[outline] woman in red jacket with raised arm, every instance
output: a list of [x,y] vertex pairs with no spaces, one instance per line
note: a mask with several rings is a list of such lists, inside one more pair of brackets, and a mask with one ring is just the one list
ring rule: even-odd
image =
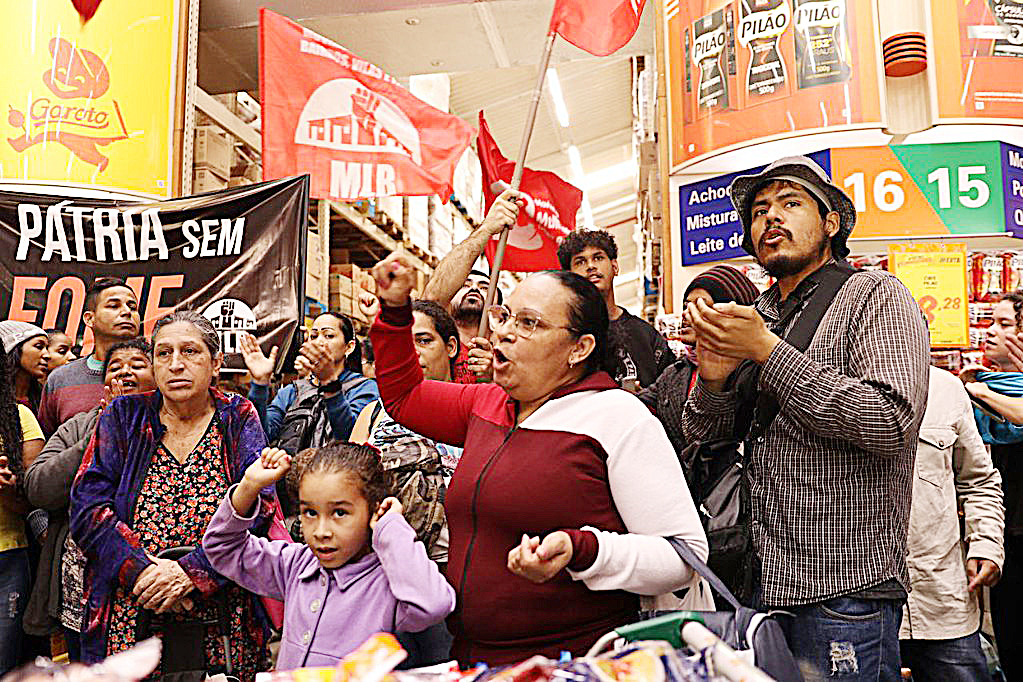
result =
[[581,655],[602,633],[635,619],[642,597],[657,597],[696,583],[696,577],[664,538],[671,535],[685,540],[704,558],[707,553],[706,539],[676,457],[661,425],[635,397],[620,389],[604,370],[610,358],[607,309],[595,286],[576,274],[558,271],[539,273],[522,282],[504,305],[488,310],[493,348],[494,384],[460,385],[424,380],[413,344],[410,293],[414,283],[413,271],[403,257],[396,253],[373,268],[383,309],[371,330],[379,388],[388,413],[405,427],[439,441],[465,447],[444,502],[451,534],[447,577],[457,591],[458,606],[450,621],[455,639],[453,654],[463,663],[511,664],[537,652],[555,658],[564,650]]

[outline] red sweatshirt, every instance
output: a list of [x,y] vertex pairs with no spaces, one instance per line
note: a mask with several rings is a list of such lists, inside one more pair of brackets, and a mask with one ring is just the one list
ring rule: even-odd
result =
[[[494,665],[515,663],[537,653],[556,658],[563,649],[581,655],[599,636],[635,618],[639,594],[657,594],[686,585],[693,576],[662,538],[667,534],[684,537],[705,554],[705,540],[673,450],[658,423],[637,399],[618,389],[608,375],[599,372],[560,392],[515,428],[515,403],[495,384],[461,385],[423,380],[411,336],[411,307],[397,309],[385,308],[371,330],[379,388],[388,413],[402,425],[435,440],[465,447],[444,503],[451,534],[447,578],[457,591],[458,605],[450,621],[455,640],[453,653],[464,666],[479,661]],[[526,534],[543,537],[556,530],[567,530],[573,539],[573,560],[568,569],[544,584],[533,584],[507,570],[507,554]],[[660,470],[645,469],[640,455],[639,475],[648,474],[661,483],[611,480],[608,455],[613,448],[618,456],[636,448],[656,451]],[[627,516],[646,528],[638,530],[619,513],[618,494],[629,497]],[[624,410],[617,421],[607,409]],[[669,490],[673,490],[671,502],[659,503]],[[641,487],[653,495],[636,494]],[[629,532],[653,535],[639,538]],[[689,504],[674,505],[682,497]]]

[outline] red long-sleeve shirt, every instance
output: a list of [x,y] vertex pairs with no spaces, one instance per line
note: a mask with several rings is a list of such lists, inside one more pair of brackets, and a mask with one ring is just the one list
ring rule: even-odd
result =
[[[411,307],[385,308],[371,330],[379,388],[388,413],[404,426],[435,440],[465,447],[444,502],[451,536],[447,577],[457,591],[458,603],[450,622],[455,636],[454,654],[461,663],[511,664],[537,653],[555,657],[564,649],[580,655],[602,634],[634,618],[638,605],[637,593],[656,594],[680,587],[692,577],[662,537],[669,534],[685,537],[704,554],[705,540],[673,450],[658,423],[636,399],[622,391],[605,373],[596,373],[560,391],[516,428],[515,403],[495,384],[463,385],[423,380],[411,337]],[[507,570],[507,553],[520,542],[523,534],[542,537],[556,530],[567,530],[573,538],[573,560],[568,569],[544,584],[533,584]],[[645,468],[646,455],[637,454],[640,468],[660,482],[645,486],[653,492],[652,499],[637,501],[634,487],[616,484],[609,472],[609,452],[620,458],[633,447],[655,451],[658,467]],[[615,503],[618,493],[630,497],[627,508]],[[667,490],[677,491],[667,503],[659,503]],[[649,578],[668,574],[671,584]],[[645,575],[646,585],[636,584]]]

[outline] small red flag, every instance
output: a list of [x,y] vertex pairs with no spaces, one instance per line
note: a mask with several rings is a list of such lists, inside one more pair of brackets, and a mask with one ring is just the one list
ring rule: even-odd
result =
[[646,0],[556,0],[549,30],[555,31],[572,44],[594,55],[605,56],[615,52],[629,42],[638,28]]
[[[533,170],[525,168],[523,174],[519,191],[527,196],[527,205],[520,210],[517,224],[510,230],[502,270],[528,272],[559,268],[556,252],[559,240],[575,228],[577,210],[581,207],[583,192],[551,172]],[[503,156],[491,134],[481,111],[479,115],[479,132],[477,140],[477,149],[481,164],[484,194],[488,211],[498,194],[510,187],[516,164]],[[492,266],[499,238],[494,237],[486,246],[486,255]]]
[[260,10],[260,90],[263,116],[262,135],[263,177],[267,180],[309,173],[312,198],[353,199],[397,195],[439,195],[445,202],[451,194],[454,169],[471,140],[473,127],[458,117],[443,112],[417,98],[377,66],[362,59],[332,41],[264,8]]
[[95,14],[101,1],[102,0],[72,0],[73,5],[80,16],[83,24],[91,19]]

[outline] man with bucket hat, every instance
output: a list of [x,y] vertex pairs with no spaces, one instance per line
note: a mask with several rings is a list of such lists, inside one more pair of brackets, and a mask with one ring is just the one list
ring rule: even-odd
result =
[[792,611],[788,640],[808,680],[840,675],[847,679],[898,680],[900,675],[898,630],[909,583],[906,549],[915,449],[928,391],[929,340],[923,318],[910,292],[887,272],[856,272],[844,262],[856,216],[852,202],[811,158],[789,156],[773,163],[760,173],[736,177],[729,190],[744,230],[743,246],[778,281],[752,305],[693,303],[687,310],[696,331],[699,378],[684,409],[682,428],[688,440],[744,439],[750,495],[750,537],[760,569],[753,568],[755,605]]

